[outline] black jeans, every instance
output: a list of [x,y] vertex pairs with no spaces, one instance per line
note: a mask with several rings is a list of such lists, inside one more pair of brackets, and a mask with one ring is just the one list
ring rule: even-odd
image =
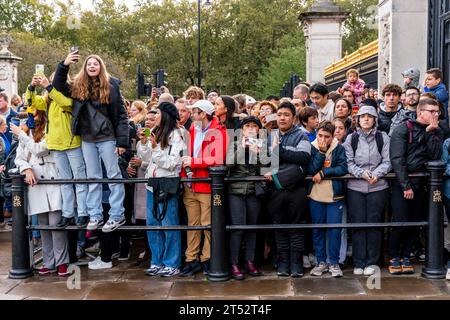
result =
[[4,205],[5,199],[2,197],[0,197],[0,223],[3,223],[4,221]]
[[[305,187],[301,186],[290,190],[286,190],[282,191],[274,190],[270,197],[268,209],[274,224],[300,224],[305,223],[305,218],[304,218],[308,205]],[[300,255],[304,253],[305,235],[304,230],[277,230],[275,233],[275,239],[277,248],[277,252],[290,254],[295,253]]]
[[[396,180],[391,183],[391,195],[392,217],[392,222],[418,222],[426,219],[427,215],[427,205],[428,194],[425,181],[422,180],[413,184],[414,198],[410,200],[405,199],[403,190]],[[391,258],[401,258],[405,257],[409,258],[414,243],[419,235],[419,229],[415,227],[395,227],[397,228],[392,228],[389,243],[389,253]]]
[[[234,195],[229,194],[228,198],[230,215],[232,225],[257,225],[258,219],[261,209],[261,202],[255,195],[247,196]],[[240,250],[242,240],[244,237],[245,245],[245,261],[255,261],[256,233],[255,231],[245,231],[240,230],[238,231],[232,231],[230,237],[230,260],[231,264],[238,264]]]
[[[348,190],[347,197],[347,202],[351,223],[376,223],[383,222],[384,218],[384,213],[388,198],[388,189],[369,193],[363,193],[351,190]],[[377,264],[381,254],[381,246],[383,238],[383,228],[371,228],[369,229],[354,229],[352,232],[352,244],[353,252],[352,254],[355,267],[360,268],[364,268],[368,266]]]

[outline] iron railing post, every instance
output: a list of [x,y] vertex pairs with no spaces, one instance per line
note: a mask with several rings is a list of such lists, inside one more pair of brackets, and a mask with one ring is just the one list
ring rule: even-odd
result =
[[208,274],[208,280],[216,282],[223,281],[227,281],[230,277],[227,259],[226,233],[225,196],[225,178],[227,170],[226,167],[220,166],[222,167],[211,167],[209,170],[209,174],[211,178],[211,190],[212,188],[211,199],[211,247],[210,270]]
[[428,217],[427,240],[426,262],[424,267],[422,270],[422,276],[429,279],[441,279],[445,277],[445,272],[443,259],[444,241],[444,232],[443,228],[444,224],[443,215],[443,196],[442,192],[443,174],[445,167],[445,163],[441,161],[432,161],[427,164],[427,169],[430,173],[429,184],[430,188]]
[[27,228],[28,222],[28,217],[25,205],[25,187],[24,177],[17,171],[10,171],[10,175],[12,179],[12,212],[13,216],[12,235],[12,265],[9,274],[9,278],[14,279],[24,279],[33,276],[33,272],[30,263],[30,258],[29,235]]

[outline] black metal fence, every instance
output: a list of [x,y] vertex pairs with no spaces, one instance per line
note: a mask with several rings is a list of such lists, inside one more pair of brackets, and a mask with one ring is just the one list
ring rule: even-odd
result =
[[[206,230],[211,231],[211,249],[210,270],[207,277],[211,281],[226,281],[230,279],[226,245],[226,232],[232,230],[265,230],[288,229],[337,228],[356,228],[393,227],[426,227],[427,233],[426,256],[425,266],[422,270],[422,276],[431,279],[441,279],[445,277],[445,270],[443,258],[444,242],[443,197],[442,191],[443,177],[445,165],[442,161],[435,161],[427,163],[427,172],[413,174],[409,177],[419,177],[428,178],[429,186],[428,217],[427,221],[421,222],[360,223],[318,224],[260,225],[226,225],[225,194],[226,183],[245,181],[263,181],[264,177],[226,177],[227,167],[213,167],[209,168],[210,178],[186,178],[180,181],[185,182],[206,182],[211,183],[211,226],[123,226],[118,229],[130,231],[135,230],[158,231],[165,230]],[[12,232],[12,266],[9,273],[10,279],[21,279],[33,276],[30,256],[29,243],[29,230],[62,230],[49,226],[28,226],[28,216],[26,210],[26,186],[22,175],[16,173],[11,175],[12,181],[13,223]],[[38,184],[81,184],[104,183],[146,183],[148,179],[103,179],[101,180],[41,180]],[[355,177],[349,175],[333,179],[345,180],[356,179]],[[79,230],[84,228],[69,226],[63,230]],[[396,179],[395,174],[388,174],[385,179]]]

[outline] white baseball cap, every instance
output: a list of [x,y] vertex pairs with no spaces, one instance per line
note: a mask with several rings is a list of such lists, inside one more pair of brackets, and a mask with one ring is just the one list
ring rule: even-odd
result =
[[253,97],[246,95],[246,102],[247,106],[249,104],[255,104],[256,102],[256,101]]
[[191,105],[187,107],[190,109],[197,108],[203,111],[209,115],[211,115],[214,113],[215,109],[211,102],[207,100],[200,100]]

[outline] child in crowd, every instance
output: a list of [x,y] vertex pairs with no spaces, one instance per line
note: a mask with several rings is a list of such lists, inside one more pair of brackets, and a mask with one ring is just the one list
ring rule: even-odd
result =
[[365,82],[361,79],[359,77],[359,72],[355,69],[351,69],[347,71],[346,75],[347,81],[339,91],[342,95],[346,89],[350,90],[353,94],[355,99],[355,103],[358,104],[361,102],[363,93],[364,91]]
[[436,68],[432,68],[426,72],[425,85],[424,92],[426,93],[430,92],[434,94],[439,102],[443,104],[445,114],[445,118],[448,122],[449,117],[448,114],[448,109],[449,93],[445,85],[442,81],[443,81],[443,76],[442,71]]
[[[313,224],[334,223],[341,223],[343,214],[344,182],[337,180],[323,180],[327,178],[343,176],[348,173],[347,164],[347,160],[344,147],[334,138],[335,127],[331,121],[325,121],[320,124],[318,129],[317,138],[312,144],[312,154],[308,172],[313,176],[309,189],[308,195]],[[337,228],[330,229],[313,229],[313,242],[318,264],[311,271],[311,276],[320,276],[324,273],[330,271],[333,277],[342,277],[343,275],[339,265],[339,257],[341,241],[341,229]],[[328,257],[330,265],[326,262]]]
[[306,107],[299,111],[298,118],[301,130],[305,132],[309,138],[310,142],[313,142],[316,138],[316,131],[319,125],[318,112],[317,110],[311,107]]

